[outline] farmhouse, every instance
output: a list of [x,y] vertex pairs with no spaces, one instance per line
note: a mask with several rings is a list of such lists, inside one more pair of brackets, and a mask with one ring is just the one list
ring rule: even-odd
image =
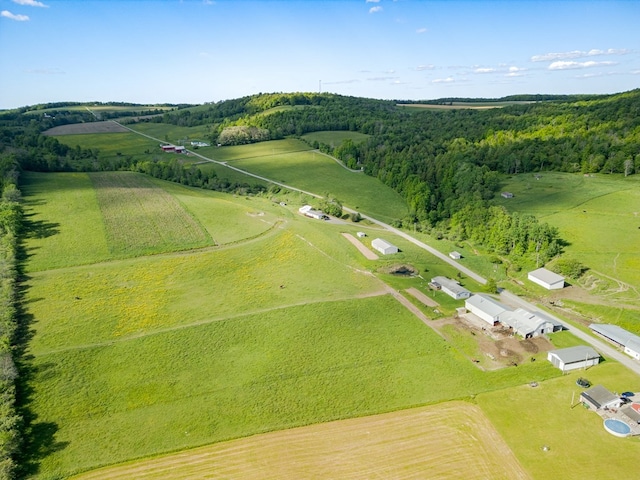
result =
[[314,210],[310,205],[305,205],[299,209],[299,212],[308,217],[316,219],[322,219],[325,217],[324,213],[318,210]]
[[623,348],[624,353],[640,361],[640,337],[616,325],[608,324],[592,324],[588,327],[593,331],[603,336]]
[[492,326],[494,326],[499,320],[499,315],[508,310],[508,308],[488,295],[478,294],[474,294],[464,302],[467,310],[486,322]]
[[449,257],[453,259],[458,260],[462,258],[462,256],[459,252],[455,251],[449,253]]
[[549,290],[560,289],[564,288],[564,277],[544,268],[540,268],[528,273],[528,279],[533,282]]
[[507,310],[499,315],[499,320],[502,324],[511,328],[517,334],[525,338],[535,337],[546,333],[550,333],[562,329],[562,325],[553,319],[539,312],[530,312],[521,308],[519,308],[514,311]]
[[575,346],[557,350],[549,351],[547,358],[552,364],[563,372],[591,366],[599,364],[600,356],[591,346]]
[[594,410],[617,408],[621,407],[622,400],[604,387],[600,385],[597,385],[581,393],[580,397],[582,402],[590,408]]
[[377,238],[371,242],[371,246],[378,251],[384,255],[397,253],[400,250],[396,246],[390,243],[385,240]]
[[469,298],[471,296],[471,292],[463,287],[456,281],[443,276],[437,276],[431,279],[431,283],[436,289],[440,290],[456,300]]

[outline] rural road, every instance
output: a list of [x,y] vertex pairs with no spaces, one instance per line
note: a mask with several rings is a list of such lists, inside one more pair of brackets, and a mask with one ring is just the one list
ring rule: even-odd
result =
[[[367,215],[360,214],[363,218],[405,239],[435,256],[481,284],[486,284],[487,280],[454,260],[447,255],[424,243],[405,232]],[[565,321],[561,320],[554,316],[568,330],[574,335],[592,346],[600,353],[619,362],[640,376],[640,364],[611,345],[593,337],[576,328],[572,327]],[[322,198],[322,196],[258,175],[254,174],[230,165],[225,162],[220,162],[188,150],[189,154],[209,162],[214,163],[239,172],[249,176],[318,198]],[[501,295],[505,303],[514,305],[537,311],[538,307],[503,289]],[[136,131],[115,121],[113,122],[132,132],[163,143],[167,142]],[[359,213],[358,211],[347,207],[342,207],[347,213]]]

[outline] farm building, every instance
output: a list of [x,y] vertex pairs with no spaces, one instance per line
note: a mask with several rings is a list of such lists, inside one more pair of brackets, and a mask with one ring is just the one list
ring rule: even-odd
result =
[[299,209],[299,212],[308,217],[316,219],[323,219],[325,216],[323,212],[316,210],[315,210],[309,205],[305,205]]
[[636,359],[640,360],[640,337],[616,325],[608,324],[592,324],[588,327],[593,331],[603,336],[609,340],[617,344],[624,349],[624,353]]
[[175,152],[175,148],[177,148],[173,145],[161,145],[162,150],[165,152]]
[[619,396],[615,395],[604,387],[600,385],[597,385],[581,393],[580,398],[582,402],[590,408],[594,410],[617,408],[621,407],[622,401]]
[[357,232],[357,236],[360,238],[366,237],[367,236],[366,233],[362,232]]
[[507,198],[507,199],[515,197],[514,196],[514,194],[510,192],[502,192],[501,195],[503,198]]
[[492,326],[496,324],[499,320],[500,315],[508,310],[508,308],[488,295],[478,294],[474,294],[464,302],[467,310],[480,318]]
[[514,333],[518,334],[525,338],[529,338],[553,332],[562,329],[562,325],[550,317],[538,312],[530,312],[521,308],[519,308],[514,311],[507,310],[499,315],[499,319],[500,323],[513,329]]
[[457,281],[441,276],[433,277],[430,284],[436,289],[440,290],[456,300],[469,298],[471,296],[471,292],[460,285]]
[[560,289],[564,288],[564,277],[544,268],[540,268],[528,273],[528,279],[533,282],[549,290]]
[[567,348],[550,351],[549,350],[547,359],[556,367],[564,372],[581,368],[585,368],[598,364],[600,360],[600,356],[591,346],[575,346]]
[[377,238],[371,242],[371,246],[378,251],[384,255],[397,253],[400,250],[396,246],[390,243],[385,240]]
[[187,151],[185,147],[183,146],[175,146],[175,152],[178,153],[187,153]]
[[462,256],[459,252],[455,251],[449,253],[449,257],[453,259],[458,260],[462,258]]

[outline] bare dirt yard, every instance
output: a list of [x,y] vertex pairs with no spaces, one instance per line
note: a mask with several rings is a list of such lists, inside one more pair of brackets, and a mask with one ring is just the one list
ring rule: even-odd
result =
[[534,355],[551,350],[555,348],[551,342],[543,336],[527,339],[513,335],[509,329],[500,326],[490,327],[481,320],[477,319],[471,314],[467,314],[454,318],[445,318],[430,322],[432,327],[454,345],[464,343],[471,343],[475,345],[475,352],[470,352],[468,346],[465,352],[469,359],[485,370],[492,370],[520,364],[531,360]]
[[368,479],[378,478],[402,480],[407,479],[441,478],[473,480],[498,479],[530,479],[530,475],[525,471],[479,407],[465,402],[450,402],[441,404],[378,415],[332,422],[253,436],[203,447],[165,456],[97,470],[75,477],[83,480],[108,478],[113,479],[208,478],[213,479],[234,478],[267,480],[272,479],[325,479],[329,478]]
[[101,121],[97,122],[90,122],[73,124],[57,126],[43,132],[43,135],[52,136],[84,134],[111,133],[117,133],[128,132],[128,130],[114,122],[110,121]]

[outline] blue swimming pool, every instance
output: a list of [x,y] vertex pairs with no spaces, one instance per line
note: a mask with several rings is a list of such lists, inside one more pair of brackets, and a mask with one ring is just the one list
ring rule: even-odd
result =
[[627,437],[631,432],[631,427],[624,422],[620,420],[610,418],[604,421],[604,426],[607,431],[613,435],[621,437]]

